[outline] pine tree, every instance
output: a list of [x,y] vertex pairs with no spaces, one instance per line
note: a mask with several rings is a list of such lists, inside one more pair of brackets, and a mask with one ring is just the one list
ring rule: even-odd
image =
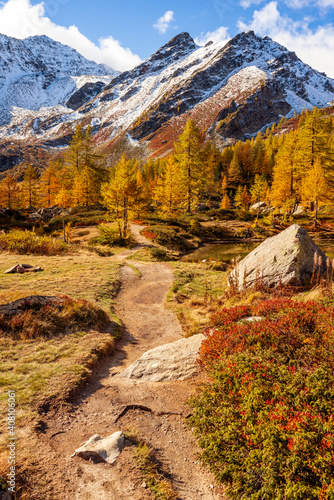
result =
[[42,174],[40,179],[41,197],[41,204],[44,206],[49,207],[55,203],[56,196],[61,188],[61,182],[57,173],[59,169],[56,163],[51,161],[49,165],[46,170]]
[[180,176],[179,164],[175,160],[173,156],[169,156],[166,161],[164,168],[158,179],[155,191],[155,199],[160,204],[163,211],[170,213],[179,208],[184,197],[184,193]]
[[271,198],[274,206],[281,206],[283,205],[291,209],[295,204],[299,202],[300,196],[300,170],[295,158],[296,144],[296,132],[292,132],[287,135],[275,158],[275,164],[273,172],[273,180],[271,194]]
[[312,167],[307,172],[303,177],[302,186],[302,198],[304,202],[312,200],[314,203],[314,227],[318,226],[317,225],[319,203],[328,199],[329,187],[326,181],[320,159],[318,156],[313,163]]
[[36,168],[29,164],[25,171],[22,184],[22,190],[24,198],[24,202],[30,207],[37,206],[39,198],[39,174]]
[[237,188],[237,185],[241,184],[243,181],[243,173],[241,164],[239,158],[239,150],[240,144],[234,148],[234,152],[232,160],[230,165],[228,169],[228,181],[229,187]]
[[103,184],[102,189],[102,194],[109,211],[115,213],[118,220],[119,236],[124,242],[129,236],[129,215],[137,211],[140,204],[140,191],[137,180],[137,173],[134,161],[128,160],[123,156],[117,164],[112,172],[108,183]]
[[266,180],[264,175],[256,175],[255,177],[254,184],[251,186],[250,191],[251,196],[254,203],[258,203],[257,214],[256,220],[258,220],[260,207],[259,206],[259,202],[264,199],[267,193],[268,188],[268,184]]
[[10,209],[14,208],[18,208],[19,202],[19,187],[16,179],[10,175],[7,175],[5,179],[0,183],[0,206],[6,208]]
[[246,209],[248,208],[250,200],[250,195],[248,194],[246,186],[239,185],[234,199],[234,203],[237,208]]
[[89,125],[84,133],[82,127],[78,125],[70,143],[68,150],[65,156],[65,164],[68,168],[69,174],[72,179],[73,193],[73,197],[77,205],[83,204],[87,206],[92,205],[98,202],[100,197],[101,184],[107,179],[107,171],[101,163],[101,157],[94,152],[92,137],[92,130]]
[[225,193],[221,202],[220,207],[221,209],[225,210],[230,209],[232,208],[232,204],[230,199],[227,193]]
[[201,153],[201,145],[203,141],[203,138],[200,132],[191,119],[189,119],[184,129],[175,145],[175,160],[178,164],[180,173],[180,183],[182,183],[184,187],[186,209],[189,213],[193,204],[198,197],[200,190],[205,183],[205,178],[203,178],[203,163]]

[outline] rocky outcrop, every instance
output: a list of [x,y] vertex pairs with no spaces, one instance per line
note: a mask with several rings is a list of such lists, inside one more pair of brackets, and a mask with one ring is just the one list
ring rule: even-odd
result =
[[314,242],[310,237],[305,229],[295,224],[279,234],[266,240],[249,254],[246,258],[241,261],[233,271],[229,274],[229,283],[240,290],[244,288],[251,287],[257,284],[267,287],[276,287],[280,285],[305,285],[311,282],[313,274],[315,277],[331,275],[332,264],[329,258],[325,254]]
[[202,333],[188,338],[184,338],[172,343],[157,347],[147,352],[139,359],[118,376],[125,379],[132,379],[149,382],[173,381],[178,380],[185,380],[198,373],[199,367],[196,363],[200,346],[205,337]]
[[56,305],[61,306],[64,300],[55,296],[45,296],[33,295],[35,296],[30,296],[20,299],[14,301],[7,304],[0,305],[0,315],[12,316],[20,313],[25,311],[29,309],[35,309],[43,306],[50,305]]
[[125,438],[123,433],[119,431],[105,438],[103,438],[97,434],[93,435],[92,437],[73,453],[72,457],[77,456],[87,459],[92,458],[99,458],[110,464],[113,464],[121,453],[124,447],[125,443]]

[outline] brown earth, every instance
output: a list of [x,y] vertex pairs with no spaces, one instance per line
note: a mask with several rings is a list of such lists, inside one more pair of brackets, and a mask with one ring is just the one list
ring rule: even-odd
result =
[[[198,447],[186,423],[190,410],[185,402],[196,389],[201,377],[182,382],[150,383],[122,380],[115,376],[151,348],[182,338],[182,329],[176,317],[164,307],[165,297],[173,281],[173,275],[169,265],[160,263],[132,263],[138,271],[127,265],[123,266],[121,273],[121,288],[117,297],[116,312],[123,322],[125,330],[114,354],[102,361],[75,401],[65,408],[43,414],[41,429],[37,437],[27,437],[27,448],[25,453],[38,449],[38,454],[33,458],[36,465],[36,483],[32,494],[34,499],[45,500],[98,500],[144,500],[154,498],[152,493],[146,488],[141,475],[133,459],[133,444],[126,439],[126,447],[114,465],[98,463],[71,456],[75,449],[96,433],[104,437],[120,430],[137,429],[139,439],[145,440],[153,449],[159,465],[159,472],[170,480],[179,500],[215,500],[223,498],[214,484],[213,476],[200,465],[197,457]],[[146,406],[152,410],[130,409],[114,423],[126,404]],[[141,227],[135,226],[133,231],[142,246],[150,243],[138,234]],[[121,254],[121,259],[130,255],[128,251]],[[120,255],[111,258],[119,259]]]

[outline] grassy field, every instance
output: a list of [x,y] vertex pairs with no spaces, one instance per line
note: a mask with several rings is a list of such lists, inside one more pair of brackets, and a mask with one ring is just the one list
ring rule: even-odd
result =
[[[56,256],[22,256],[10,254],[1,254],[0,273],[0,304],[33,294],[48,295],[67,295],[74,298],[83,298],[99,305],[109,313],[113,303],[113,298],[119,283],[118,279],[119,263],[114,262],[107,258],[101,257],[94,253],[82,251],[72,255]],[[2,272],[18,263],[22,263],[42,267],[43,271],[38,273],[12,274],[4,275]]]
[[181,322],[186,335],[191,335],[199,332],[209,324],[211,314],[217,310],[222,304],[223,297],[226,289],[226,271],[218,270],[214,269],[210,263],[205,264],[189,263],[177,261],[171,263],[175,277],[173,286],[167,297],[168,306],[175,312]]
[[[104,310],[111,320],[104,328],[82,328],[49,338],[38,338],[31,340],[15,340],[4,335],[0,335],[0,361],[2,369],[0,377],[1,395],[0,400],[1,428],[3,428],[6,413],[7,395],[8,390],[16,390],[18,410],[17,426],[26,425],[28,421],[35,423],[39,420],[37,411],[43,404],[54,400],[65,401],[69,393],[85,379],[98,359],[105,354],[112,351],[114,344],[114,338],[120,330],[119,323],[113,312],[114,295],[119,285],[119,270],[120,264],[88,252],[80,252],[74,255],[54,256],[21,256],[6,254],[1,254],[0,279],[0,305],[31,295],[47,295],[68,296],[74,299],[84,299]],[[4,270],[20,262],[42,267],[43,272],[22,274],[3,274]]]

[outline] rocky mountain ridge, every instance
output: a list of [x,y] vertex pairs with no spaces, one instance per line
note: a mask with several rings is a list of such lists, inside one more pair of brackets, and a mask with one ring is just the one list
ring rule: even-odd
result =
[[[28,111],[36,111],[43,107],[52,107],[65,104],[69,97],[79,89],[88,84],[93,85],[97,83],[103,83],[103,88],[113,77],[118,76],[118,72],[106,66],[88,60],[72,48],[55,41],[46,36],[34,36],[21,40],[0,34],[0,124],[4,125],[11,121],[11,111],[15,112],[15,108],[22,108]],[[101,85],[97,91],[101,91]]]
[[[304,108],[327,107],[334,99],[334,80],[304,64],[294,53],[267,37],[262,38],[249,31],[238,35],[226,44],[210,42],[203,47],[198,47],[188,33],[179,34],[136,68],[117,75],[100,76],[105,68],[98,67],[101,72],[93,77],[77,74],[70,77],[77,87],[71,92],[69,87],[64,86],[58,103],[54,100],[39,107],[12,107],[10,122],[0,127],[0,139],[30,142],[48,148],[63,147],[68,144],[77,123],[92,127],[96,142],[111,147],[124,137],[132,147],[145,146],[147,155],[159,156],[168,153],[186,121],[190,116],[203,131],[221,147],[233,140],[249,137],[284,116],[290,116]],[[31,43],[35,48],[34,54],[42,60],[45,53],[43,47],[44,42],[51,46],[51,41],[42,37],[27,39],[27,51]],[[71,70],[70,56],[63,63],[64,73]],[[36,68],[45,84],[46,75],[41,68]],[[59,78],[47,85],[46,89],[61,83]]]

